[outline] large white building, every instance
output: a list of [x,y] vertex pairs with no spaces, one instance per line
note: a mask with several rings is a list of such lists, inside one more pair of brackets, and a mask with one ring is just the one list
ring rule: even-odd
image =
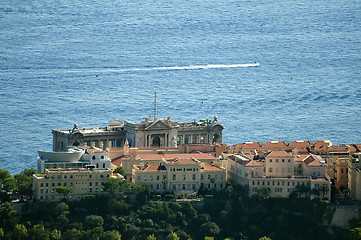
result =
[[222,143],[223,131],[224,127],[219,122],[216,116],[213,121],[206,120],[197,122],[181,123],[173,121],[169,117],[166,119],[158,119],[152,120],[148,118],[139,123],[134,123],[127,121],[110,121],[108,126],[104,127],[88,128],[79,128],[76,123],[73,129],[55,129],[52,131],[53,137],[53,151],[67,151],[68,147],[79,146],[92,146],[100,148],[104,150],[107,148],[118,148],[123,146],[127,140],[131,147],[144,148],[175,148],[178,144],[199,143]]
[[87,148],[78,148],[71,148],[66,152],[53,152],[39,151],[39,156],[37,160],[36,166],[36,173],[44,173],[46,169],[55,169],[62,168],[60,169],[77,168],[82,168],[90,165],[96,168],[111,168],[111,159],[108,157],[106,152],[98,148],[93,147]]
[[149,165],[151,164],[140,165],[136,165],[133,167],[132,178],[132,182],[135,184],[145,185],[149,187],[151,191],[158,192],[172,192],[176,194],[192,194],[197,192],[200,188],[220,190],[226,186],[226,168],[221,167],[219,163],[210,164],[202,162],[194,158],[176,158],[172,160],[167,160],[163,159],[159,164]]

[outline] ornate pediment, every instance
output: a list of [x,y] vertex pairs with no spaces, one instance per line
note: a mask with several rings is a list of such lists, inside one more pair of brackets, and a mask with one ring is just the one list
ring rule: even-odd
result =
[[149,130],[154,130],[165,129],[169,129],[171,128],[167,125],[169,124],[164,123],[162,120],[158,119],[147,127],[144,129]]

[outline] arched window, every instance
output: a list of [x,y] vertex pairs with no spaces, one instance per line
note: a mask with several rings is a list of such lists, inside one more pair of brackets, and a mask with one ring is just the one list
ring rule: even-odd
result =
[[153,139],[152,144],[153,147],[160,147],[161,144],[159,143],[161,142],[159,137],[157,136],[156,135]]
[[219,134],[218,135],[217,133],[213,135],[213,139],[212,142],[218,142],[220,137]]

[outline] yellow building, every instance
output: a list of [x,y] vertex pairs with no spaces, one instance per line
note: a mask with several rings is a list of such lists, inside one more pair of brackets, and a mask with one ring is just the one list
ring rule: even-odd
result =
[[61,186],[72,188],[69,197],[70,200],[79,200],[84,195],[95,195],[102,194],[105,181],[110,178],[116,178],[123,179],[122,175],[116,174],[113,175],[111,169],[80,168],[81,169],[46,169],[44,174],[33,174],[33,196],[34,200],[39,201],[57,201],[65,197],[56,192],[56,187]]
[[357,200],[361,200],[361,160],[360,162],[361,153],[356,153],[351,157],[348,163],[348,186],[350,197]]
[[311,197],[320,197],[330,200],[330,182],[326,175],[326,166],[321,157],[313,154],[301,155],[293,155],[284,151],[274,151],[270,153],[266,153],[264,159],[259,153],[249,154],[248,155],[240,154],[228,156],[227,171],[227,180],[232,184],[249,185],[249,195],[252,195],[257,192],[260,187],[267,187],[270,191],[270,197],[288,197],[294,190],[296,186],[301,185],[305,186],[310,190],[308,194],[310,194],[312,189],[317,189],[320,191],[312,191],[317,195],[319,192],[319,196],[312,195]]
[[226,186],[226,169],[222,167],[217,163],[212,164],[204,163],[194,158],[176,158],[168,161],[164,159],[158,164],[151,165],[147,164],[143,165],[134,165],[132,173],[132,183],[135,184],[145,185],[149,187],[151,191],[158,192],[173,192],[176,194],[192,194],[197,192],[202,186],[206,189],[213,189],[220,190]]

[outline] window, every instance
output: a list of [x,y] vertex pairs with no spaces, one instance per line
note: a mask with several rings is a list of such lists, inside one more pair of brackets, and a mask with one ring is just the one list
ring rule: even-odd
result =
[[292,172],[291,171],[290,167],[289,169],[288,167],[288,173]]
[[95,156],[92,156],[92,159],[95,160]]
[[177,175],[173,174],[173,180],[176,180],[176,176]]
[[269,172],[272,172],[273,171],[272,168],[269,168]]
[[158,174],[156,179],[159,180],[160,178]]
[[282,159],[282,163],[285,162],[285,159]]
[[73,177],[73,175],[70,175],[71,180]]
[[103,163],[103,168],[105,168],[105,163]]
[[276,159],[276,162],[278,162],[278,159]]
[[278,173],[278,168],[276,168],[276,173]]
[[289,160],[288,158],[288,162],[291,162],[290,158]]
[[102,154],[101,159],[104,159],[104,156]]
[[194,174],[193,173],[192,179],[195,180],[196,179],[196,175]]
[[89,175],[89,178],[92,178],[92,175]]
[[286,172],[285,171],[284,167],[283,169],[282,167],[282,173]]
[[269,162],[272,162],[272,159],[269,159]]
[[183,180],[186,180],[186,175],[184,173],[183,178]]

